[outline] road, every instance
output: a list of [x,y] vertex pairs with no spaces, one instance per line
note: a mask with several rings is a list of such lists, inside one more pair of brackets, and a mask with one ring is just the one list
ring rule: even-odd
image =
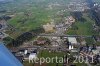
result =
[[58,37],[77,37],[75,38],[80,37],[87,38],[91,38],[93,36],[81,35],[72,35],[60,34],[40,34],[37,36],[45,36]]

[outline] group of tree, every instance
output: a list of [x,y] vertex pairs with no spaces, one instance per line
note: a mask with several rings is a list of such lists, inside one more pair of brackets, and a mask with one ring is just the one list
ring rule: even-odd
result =
[[19,46],[23,44],[23,43],[28,41],[37,36],[39,36],[37,35],[44,32],[43,28],[38,28],[33,30],[32,30],[28,32],[26,32],[22,34],[15,39],[12,39],[11,43],[10,41],[8,45],[9,46],[18,47]]
[[0,20],[5,20],[6,21],[12,18],[10,16],[2,15],[4,16],[0,16]]
[[83,16],[82,12],[71,12],[71,15],[78,21],[84,22],[85,20],[83,17]]

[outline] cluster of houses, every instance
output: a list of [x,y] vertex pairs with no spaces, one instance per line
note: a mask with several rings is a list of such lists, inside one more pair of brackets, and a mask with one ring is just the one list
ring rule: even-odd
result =
[[43,25],[43,27],[46,33],[51,32],[56,32],[57,29],[62,28],[63,28],[62,31],[64,28],[65,32],[67,28],[72,25],[75,21],[75,19],[71,16],[67,16],[69,17],[65,17],[65,22],[63,23],[55,24],[54,22],[48,23],[45,25]]
[[73,11],[71,12],[77,11],[82,12],[86,11],[90,9],[88,6],[88,3],[86,3],[86,0],[73,0],[73,1],[69,3],[68,7],[69,11]]
[[92,63],[92,62],[97,64],[100,63],[100,47],[81,47],[80,50],[80,55],[87,58],[88,60],[88,62]]
[[48,5],[48,9],[53,9],[53,7],[60,6],[60,3],[59,5],[56,1],[56,3],[51,3]]
[[0,40],[1,40],[7,36],[4,32],[5,32],[5,30],[7,27],[6,21],[4,20],[0,20]]
[[0,31],[5,29],[7,27],[6,22],[5,20],[0,20]]
[[66,22],[65,20],[65,24],[69,25],[70,23],[70,25],[74,23],[75,21],[75,19],[71,16],[67,16],[69,17],[65,18]]

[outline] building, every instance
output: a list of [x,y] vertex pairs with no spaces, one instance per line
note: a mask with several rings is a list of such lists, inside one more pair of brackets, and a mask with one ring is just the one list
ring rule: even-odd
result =
[[9,36],[3,32],[0,32],[0,40],[1,40],[6,37]]
[[100,50],[92,50],[93,54],[96,55],[100,53]]
[[69,50],[73,50],[74,49],[73,45],[69,45]]
[[82,12],[86,11],[90,9],[87,2],[85,1],[87,0],[74,0],[70,2],[68,6],[69,11],[74,12]]
[[69,22],[74,23],[75,21],[75,19],[71,16],[68,17],[69,21]]
[[37,60],[37,54],[35,53],[31,53],[29,56],[29,63],[33,62],[31,63],[35,62],[32,60]]
[[75,20],[72,16],[68,16],[65,20],[66,20],[65,24],[70,24],[70,25],[75,22]]
[[7,37],[7,34],[4,33],[6,28],[7,28],[7,25],[5,20],[0,20],[0,40],[1,40],[6,37]]
[[0,20],[0,30],[4,30],[7,26],[6,22],[4,21],[6,20]]
[[68,41],[72,44],[70,45],[77,44],[78,43],[75,37],[68,37]]

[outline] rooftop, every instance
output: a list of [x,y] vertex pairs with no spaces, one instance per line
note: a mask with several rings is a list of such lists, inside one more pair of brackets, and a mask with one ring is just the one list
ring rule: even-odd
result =
[[77,41],[75,37],[68,37],[68,41],[72,43],[70,44],[77,44]]

